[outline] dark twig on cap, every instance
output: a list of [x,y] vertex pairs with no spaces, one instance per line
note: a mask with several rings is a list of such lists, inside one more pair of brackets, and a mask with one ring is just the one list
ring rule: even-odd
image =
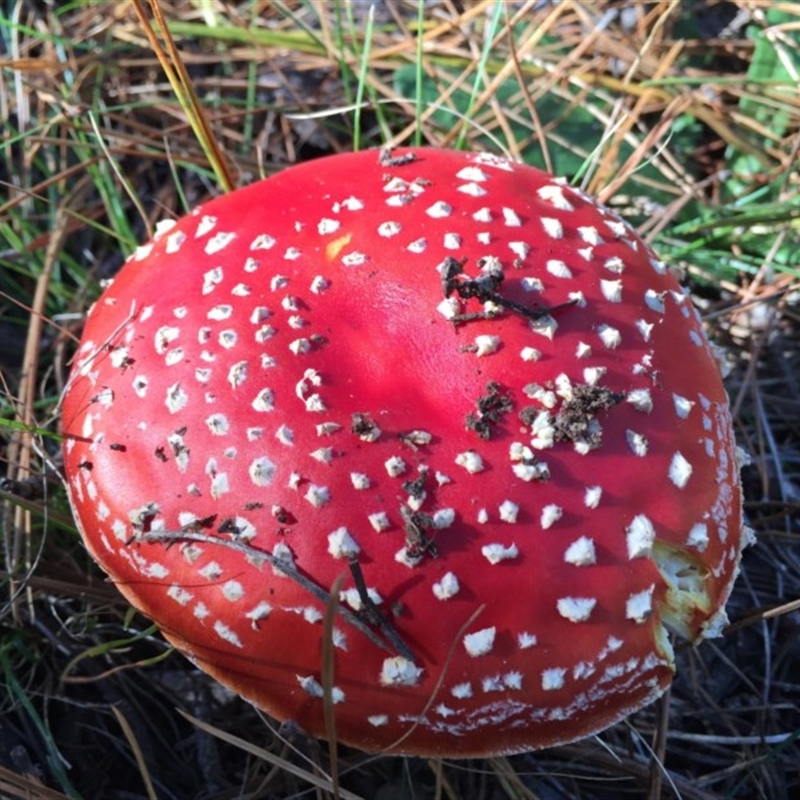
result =
[[[483,270],[478,277],[471,278],[464,275],[465,260],[459,261],[449,255],[439,267],[444,295],[447,299],[454,293],[461,299],[474,299],[484,303],[490,302],[514,312],[533,321],[538,321],[554,312],[574,306],[577,301],[571,300],[554,306],[534,308],[530,308],[516,301],[503,297],[498,291],[504,280],[504,272],[499,265],[495,268],[479,263]],[[459,323],[480,319],[490,318],[493,314],[484,311],[455,315],[451,321]]]
[[369,595],[368,591],[359,562],[355,559],[350,559],[348,563],[363,609],[363,615],[367,622],[378,628],[385,638],[395,649],[397,653],[410,661],[414,661],[413,655],[389,620],[383,615]]
[[[150,531],[136,535],[131,541],[160,542],[170,545],[186,541],[201,542],[225,547],[240,553],[255,565],[266,563],[295,582],[324,604],[330,603],[330,595],[328,591],[297,570],[294,564],[244,542],[188,530],[176,531]],[[385,641],[354,612],[341,604],[336,604],[338,614],[365,636],[376,646],[389,653],[396,653],[413,661],[413,655],[390,624],[382,617],[382,624],[376,625],[387,641]]]

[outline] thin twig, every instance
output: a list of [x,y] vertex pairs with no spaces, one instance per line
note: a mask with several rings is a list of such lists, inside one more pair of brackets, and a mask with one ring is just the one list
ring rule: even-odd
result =
[[402,639],[396,629],[379,609],[369,595],[360,564],[357,560],[351,559],[348,564],[367,619],[381,631],[389,643],[397,650],[398,654],[409,660],[414,662],[414,656]]
[[[261,549],[237,540],[227,539],[192,531],[163,531],[159,530],[136,534],[132,541],[160,542],[170,544],[186,541],[193,541],[216,545],[236,551],[256,563],[266,563],[295,582],[326,606],[331,600],[330,593],[298,570],[294,565]],[[395,650],[385,642],[356,614],[345,606],[337,604],[336,613],[369,639],[374,645],[387,652],[395,654]],[[409,652],[407,646],[404,651]]]

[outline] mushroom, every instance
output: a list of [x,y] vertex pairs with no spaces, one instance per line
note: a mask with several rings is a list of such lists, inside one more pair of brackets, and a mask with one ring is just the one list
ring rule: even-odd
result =
[[[165,637],[202,669],[278,719],[292,719],[311,735],[325,737],[324,704],[332,703],[338,740],[369,751],[455,756],[522,751],[571,741],[603,729],[658,697],[674,677],[674,636],[693,641],[720,634],[747,531],[742,524],[737,452],[718,363],[691,302],[667,267],[622,219],[577,190],[537,170],[496,156],[431,149],[404,149],[388,154],[368,151],[319,159],[208,202],[138,249],[89,313],[63,401],[64,458],[69,497],[87,548],[131,604],[158,623]],[[333,654],[333,677],[323,672],[323,653]]]

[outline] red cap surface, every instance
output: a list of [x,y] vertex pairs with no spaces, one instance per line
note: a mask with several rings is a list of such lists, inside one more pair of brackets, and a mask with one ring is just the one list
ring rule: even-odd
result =
[[311,735],[324,736],[322,660],[330,587],[344,575],[333,628],[334,675],[331,690],[338,739],[364,749],[450,756],[507,753],[565,742],[596,732],[659,696],[674,674],[670,631],[693,640],[719,633],[744,542],[735,444],[719,368],[693,307],[671,274],[625,222],[584,195],[534,169],[488,155],[406,148],[389,155],[369,151],[306,163],[206,204],[138,250],[90,312],[63,404],[65,464],[71,502],[88,549],[130,602],[160,625],[165,636],[202,668],[279,719],[293,719]]

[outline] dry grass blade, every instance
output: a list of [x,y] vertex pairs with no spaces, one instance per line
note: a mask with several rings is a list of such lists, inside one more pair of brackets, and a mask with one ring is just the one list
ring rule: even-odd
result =
[[21,775],[5,767],[0,764],[0,796],[5,800],[69,800],[68,796],[43,785],[39,778],[28,775]]
[[334,628],[339,601],[340,593],[345,581],[346,576],[343,572],[336,580],[330,590],[330,598],[327,604],[323,621],[322,683],[323,691],[323,708],[326,736],[329,743],[330,775],[333,793],[335,800],[340,799],[338,744],[336,732],[334,688],[335,675]]
[[[301,779],[309,785],[328,792],[333,792],[333,784],[331,778],[322,778],[274,754],[247,741],[209,724],[184,712],[179,709],[179,713],[200,729],[223,741],[227,742],[257,758],[269,763]],[[365,800],[361,796],[344,789],[339,789],[339,797],[343,800]]]
[[[451,645],[444,663],[425,706],[419,714],[419,718],[423,719],[432,707],[440,691],[456,650],[464,635],[474,621],[478,619],[485,609],[485,604],[482,604],[465,620],[453,637]],[[405,739],[411,734],[418,723],[414,722],[405,733],[392,743],[392,750],[398,749]]]
[[[56,224],[47,247],[43,269],[37,280],[35,294],[32,302],[17,399],[17,419],[23,428],[10,442],[8,452],[9,470],[6,477],[12,481],[24,481],[32,477],[35,448],[32,431],[37,428],[35,408],[39,369],[39,361],[45,314],[45,304],[50,288],[50,284],[67,230],[70,217],[64,203],[56,213]],[[29,574],[33,566],[31,535],[32,518],[30,511],[22,505],[17,505],[14,511],[14,529],[17,533],[10,548],[9,572],[13,576],[22,568]],[[12,613],[19,620],[17,603],[23,583],[18,585],[16,576],[9,581]]]
[[184,62],[167,25],[158,0],[149,0],[151,9],[167,48],[160,44],[157,33],[148,17],[142,0],[132,0],[133,5],[145,33],[188,119],[195,134],[212,167],[223,190],[230,191],[234,188],[235,182],[223,152],[217,143]]
[[497,776],[508,798],[515,800],[542,800],[541,796],[525,785],[524,781],[507,758],[496,757],[488,760],[488,764]]
[[147,761],[137,740],[134,732],[126,717],[118,707],[114,704],[112,710],[134,755],[149,800],[157,800],[157,796],[147,765]]
[[650,779],[647,794],[648,800],[659,800],[662,795],[662,788],[665,769],[664,765],[667,749],[669,729],[669,712],[671,689],[668,689],[656,703],[656,722],[651,749],[652,756],[650,766]]

